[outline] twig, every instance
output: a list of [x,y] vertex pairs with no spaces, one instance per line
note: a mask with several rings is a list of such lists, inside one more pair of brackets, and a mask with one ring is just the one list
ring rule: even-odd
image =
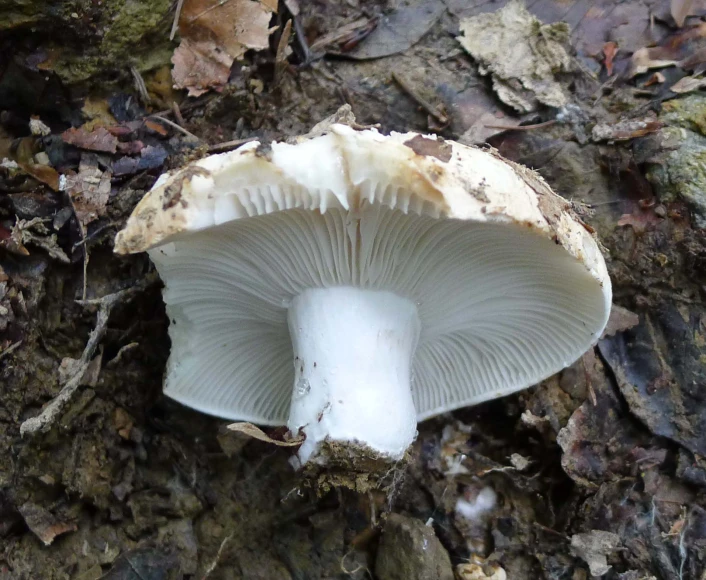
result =
[[222,152],[231,150],[237,148],[246,143],[254,141],[258,139],[257,137],[248,137],[250,138],[239,139],[220,143],[209,146],[208,151],[211,152]]
[[274,72],[274,85],[277,86],[280,82],[283,74],[287,67],[287,49],[291,37],[292,25],[292,19],[289,19],[286,23],[282,31],[278,44],[276,52]]
[[96,326],[90,334],[83,352],[75,367],[73,375],[68,379],[59,393],[42,411],[38,416],[25,420],[20,427],[20,432],[22,436],[34,434],[38,432],[46,432],[53,424],[80,385],[84,374],[88,368],[95,352],[107,329],[107,324],[111,310],[118,303],[135,294],[146,286],[148,282],[146,281],[133,287],[93,300],[81,300],[76,302],[84,306],[91,305],[99,306],[96,319]]
[[15,350],[21,345],[23,341],[21,340],[20,340],[10,345],[6,348],[0,352],[0,359],[1,359]]
[[532,125],[516,126],[494,125],[484,125],[485,128],[489,128],[493,129],[513,131],[513,130],[520,131],[527,131],[547,127],[553,125],[557,123],[556,119]]
[[190,23],[194,22],[202,16],[222,6],[231,0],[220,0],[219,2],[205,9],[201,12],[189,19]]
[[222,542],[217,552],[216,556],[212,562],[208,567],[201,579],[204,580],[215,570],[217,566],[223,551],[228,542],[231,540],[234,534],[232,533],[225,537]]
[[183,5],[184,0],[179,0],[176,7],[175,14],[172,26],[170,33],[169,40],[171,41],[173,40],[178,29],[178,25]]
[[85,301],[86,296],[87,280],[87,267],[89,259],[88,251],[88,247],[86,243],[86,232],[82,223],[78,216],[78,214],[71,195],[67,190],[66,195],[75,217],[81,237],[83,256],[83,276],[82,297]]
[[304,57],[304,61],[301,66],[305,66],[309,64],[311,60],[311,51],[308,45],[304,31],[299,19],[296,15],[292,15],[292,19],[294,23],[295,38],[299,44],[302,51]]
[[182,127],[176,123],[165,118],[160,115],[153,114],[148,117],[159,120],[184,134],[193,138],[201,142],[201,139],[197,136],[186,129]]
[[132,75],[135,82],[135,85],[141,97],[144,104],[147,105],[152,101],[149,95],[143,78],[137,69],[133,66],[130,66],[130,71]]
[[440,123],[443,125],[449,122],[448,118],[437,110],[416,91],[407,80],[400,75],[392,71],[391,76],[406,93],[410,96],[424,109]]
[[185,122],[178,104],[175,100],[172,103],[172,110],[177,123],[182,127],[184,127],[185,123]]

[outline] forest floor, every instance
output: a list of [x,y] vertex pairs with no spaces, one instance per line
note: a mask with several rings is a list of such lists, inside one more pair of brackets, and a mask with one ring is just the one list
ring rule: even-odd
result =
[[[337,579],[419,580],[436,578],[468,580],[705,579],[706,570],[706,97],[700,91],[706,66],[706,13],[698,2],[647,0],[528,0],[526,8],[500,0],[315,1],[234,0],[50,1],[0,3],[0,447],[0,580],[147,580],[191,578],[284,580]],[[616,302],[609,330],[594,349],[561,373],[519,394],[420,423],[411,462],[389,493],[314,492],[287,463],[292,451],[229,433],[225,421],[199,414],[162,396],[161,381],[170,346],[159,280],[146,255],[114,256],[112,239],[162,171],[254,139],[266,142],[302,134],[347,103],[360,124],[378,124],[380,131],[418,131],[498,149],[502,155],[535,169],[571,203],[604,244]]]

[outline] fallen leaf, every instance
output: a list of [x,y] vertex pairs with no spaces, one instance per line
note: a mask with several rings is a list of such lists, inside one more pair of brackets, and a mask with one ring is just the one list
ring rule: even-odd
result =
[[684,77],[670,87],[670,90],[675,93],[682,94],[695,91],[706,86],[706,78],[690,77]]
[[58,191],[59,187],[60,177],[57,171],[52,167],[48,165],[42,165],[34,163],[26,163],[18,162],[18,165],[24,172],[50,187],[53,191]]
[[156,169],[162,166],[168,155],[165,149],[160,146],[146,146],[140,152],[140,157],[123,157],[113,162],[111,168],[114,176],[122,176],[152,169]]
[[659,72],[655,72],[645,83],[643,86],[646,87],[651,86],[655,84],[659,84],[664,83],[666,79],[664,75]]
[[71,128],[62,133],[62,140],[67,143],[83,149],[102,152],[115,153],[117,148],[118,139],[103,127],[99,127],[89,132],[82,127],[79,128]]
[[571,551],[577,556],[584,560],[588,564],[591,575],[596,576],[601,576],[607,573],[611,568],[607,563],[607,555],[612,554],[621,544],[620,536],[610,532],[598,530],[593,530],[587,533],[576,534],[571,537]]
[[88,154],[84,154],[79,165],[79,170],[77,174],[67,175],[64,189],[70,197],[78,220],[84,228],[90,223],[96,220],[105,213],[105,207],[109,199],[111,188],[111,171],[103,171],[99,168],[95,156]]
[[213,0],[185,0],[180,16],[179,25],[180,34],[182,39],[172,58],[174,66],[172,73],[175,88],[187,89],[189,96],[198,96],[211,89],[221,89],[227,82],[231,66],[235,59],[241,58],[248,49],[262,50],[268,48],[270,17],[275,10],[273,2],[262,0],[258,1],[246,0],[229,0],[225,2]]
[[660,68],[677,65],[680,60],[670,57],[671,52],[663,47],[644,47],[634,52],[631,58],[631,71],[629,76],[633,76],[644,73],[653,68]]
[[657,131],[663,127],[663,123],[651,117],[643,119],[630,119],[618,121],[617,123],[603,123],[595,125],[592,131],[591,136],[594,142],[607,141],[622,141],[644,136]]
[[704,38],[706,38],[706,23],[702,23],[685,29],[666,38],[658,46],[643,47],[635,51],[632,56],[629,69],[627,73],[629,77],[644,73],[653,68],[660,68],[678,65],[685,69],[690,69],[702,62],[706,53],[706,47],[704,47]]
[[687,17],[691,12],[695,0],[671,0],[670,8],[671,14],[679,28],[683,26]]
[[134,425],[134,421],[126,411],[120,407],[116,407],[113,418],[114,427],[120,437],[126,440],[129,440]]
[[19,507],[19,512],[30,530],[47,546],[51,545],[55,538],[60,535],[68,532],[77,530],[76,524],[60,521],[48,511],[38,505],[28,502]]
[[291,447],[300,445],[304,440],[303,434],[287,440],[278,440],[272,438],[252,423],[244,422],[239,423],[234,423],[227,426],[228,430],[243,434],[258,440],[276,445],[276,446]]
[[613,72],[613,60],[618,51],[618,45],[615,41],[611,41],[604,44],[603,49],[604,59],[604,63],[608,76],[612,76]]
[[613,336],[619,332],[623,332],[632,328],[639,324],[639,316],[636,314],[620,306],[613,304],[611,308],[610,316],[601,338],[609,336]]
[[632,227],[636,234],[641,234],[652,228],[662,221],[655,213],[653,210],[640,208],[638,206],[633,213],[625,214],[622,215],[617,222],[617,226],[623,227],[627,226]]
[[569,36],[569,28],[565,23],[545,24],[529,13],[522,2],[512,1],[496,12],[463,19],[460,23],[461,36],[456,38],[463,47],[479,64],[479,71],[492,77],[494,91],[503,102],[523,113],[532,112],[542,104],[554,107],[563,107],[568,101],[567,95],[555,78],[556,73],[571,70],[571,60],[567,51]]
[[[383,57],[402,52],[408,49],[419,41],[437,21],[446,8],[442,0],[414,0],[398,4],[396,9],[378,21],[376,26],[366,36],[364,41],[353,39],[341,47],[348,57],[356,59],[370,59]],[[354,42],[354,46],[347,48]]]

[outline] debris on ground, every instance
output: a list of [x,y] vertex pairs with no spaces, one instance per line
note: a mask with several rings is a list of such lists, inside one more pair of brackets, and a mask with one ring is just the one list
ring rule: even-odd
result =
[[576,534],[571,537],[571,548],[572,552],[582,559],[588,564],[590,572],[592,576],[603,576],[612,568],[607,562],[607,557],[613,554],[621,544],[620,537],[616,534],[609,532],[597,530],[593,530],[587,533]]
[[272,0],[230,0],[226,2],[214,3],[207,0],[185,0],[181,8],[179,27],[181,41],[172,58],[174,66],[172,73],[175,87],[188,90],[189,96],[199,96],[211,89],[222,90],[227,82],[233,62],[243,56],[248,49],[261,50],[268,48],[269,36],[271,32],[269,24],[272,13],[277,11],[277,3]]
[[76,524],[72,522],[63,522],[58,519],[48,511],[41,506],[28,502],[19,507],[19,512],[30,530],[42,541],[45,546],[50,546],[57,536],[77,530]]
[[375,563],[375,575],[381,580],[454,580],[454,574],[449,556],[434,532],[433,527],[425,525],[422,521],[398,514],[390,514],[385,522]]
[[569,27],[562,23],[544,25],[527,10],[522,2],[514,0],[493,14],[483,14],[463,20],[460,24],[462,35],[458,39],[462,46],[478,63],[480,72],[491,76],[494,90],[503,102],[522,113],[534,112],[542,104],[558,108],[567,104],[568,98],[565,90],[556,78],[557,73],[571,71],[571,60],[567,51],[569,39]]
[[342,50],[348,58],[363,59],[379,58],[392,55],[407,50],[419,41],[437,21],[445,9],[444,0],[410,0],[400,4],[390,13],[385,15],[377,20],[374,29],[366,36],[364,41],[352,46],[350,40],[348,46],[342,46]]
[[[370,579],[377,568],[380,578],[453,577],[463,580],[585,580],[604,569],[609,579],[703,578],[706,567],[706,473],[704,371],[706,360],[706,177],[706,98],[701,94],[706,65],[706,6],[700,1],[539,0],[523,8],[512,0],[381,3],[214,0],[72,3],[53,11],[33,0],[29,10],[0,6],[8,58],[0,72],[0,441],[7,451],[0,459],[0,578],[81,579],[292,578]],[[230,151],[251,140],[287,140],[325,119],[387,132],[416,130],[495,149],[508,158],[535,169],[566,198],[607,250],[615,303],[606,334],[582,359],[525,392],[422,422],[406,470],[393,473],[389,494],[358,494],[342,489],[316,496],[292,468],[285,429],[240,427],[256,437],[227,430],[226,423],[185,408],[161,395],[161,383],[169,350],[167,314],[147,256],[113,257],[112,238],[158,175],[213,151]],[[99,297],[124,296],[105,311]]]

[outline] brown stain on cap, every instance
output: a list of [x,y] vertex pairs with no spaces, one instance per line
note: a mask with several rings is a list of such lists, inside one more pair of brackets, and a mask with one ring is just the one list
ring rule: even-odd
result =
[[417,135],[403,144],[412,149],[417,154],[421,156],[431,156],[445,163],[451,159],[452,153],[452,146],[441,139],[433,139],[425,137],[421,135]]

